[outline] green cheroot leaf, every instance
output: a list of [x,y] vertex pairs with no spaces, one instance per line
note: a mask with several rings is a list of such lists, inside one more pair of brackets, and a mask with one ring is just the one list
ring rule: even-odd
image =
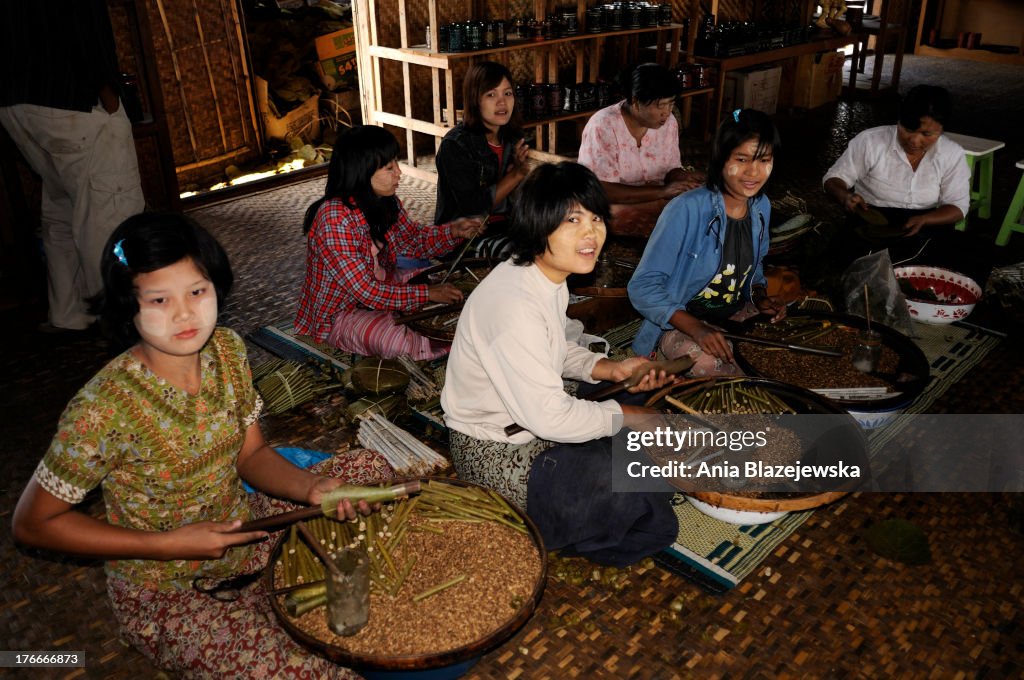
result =
[[876,523],[865,531],[865,537],[872,550],[880,556],[909,565],[923,565],[931,562],[931,555],[927,536],[921,529],[911,522],[899,519],[890,519]]

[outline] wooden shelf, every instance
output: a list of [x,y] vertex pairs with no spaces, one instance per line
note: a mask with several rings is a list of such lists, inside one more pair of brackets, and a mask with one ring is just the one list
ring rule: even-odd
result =
[[415,45],[404,48],[395,48],[389,51],[392,55],[395,51],[419,58],[427,57],[453,60],[478,57],[497,54],[525,49],[535,49],[584,40],[590,40],[642,34],[675,29],[682,29],[683,25],[674,23],[669,25],[596,33],[590,33],[582,32],[575,35],[553,39],[537,40],[523,40],[514,42],[501,47],[455,52],[440,52],[427,49],[425,45]]
[[857,65],[863,35],[855,32],[845,36],[839,36],[829,33],[816,36],[807,42],[780,48],[723,58],[695,55],[695,61],[715,65],[718,71],[716,83],[713,89],[717,91],[710,124],[716,125],[722,117],[725,78],[729,71],[783,60],[824,51],[837,50],[849,45],[853,45],[853,67],[850,71],[848,90],[852,95],[856,90]]
[[710,63],[726,70],[733,70],[787,59],[817,52],[840,49],[851,44],[857,44],[863,36],[852,33],[846,36],[829,35],[824,37],[816,37],[806,42],[775,49],[767,50],[729,57],[715,57],[695,55],[695,60],[704,63]]
[[554,124],[559,122],[568,121],[579,119],[587,119],[599,109],[590,109],[585,111],[567,113],[556,116],[548,117],[541,119],[525,120],[522,125],[523,129],[532,128],[544,125]]
[[[393,125],[405,130],[406,151],[403,170],[416,168],[416,134],[433,136],[436,149],[457,118],[456,104],[461,86],[454,73],[477,59],[507,60],[502,56],[515,52],[530,52],[526,64],[532,63],[530,82],[556,83],[571,77],[564,70],[574,71],[575,82],[597,82],[601,75],[602,58],[606,50],[621,48],[637,51],[642,36],[652,35],[657,45],[656,60],[671,68],[678,62],[680,49],[692,45],[692,35],[682,37],[684,25],[680,23],[597,33],[581,32],[575,35],[545,40],[523,40],[500,47],[458,52],[440,52],[422,45],[423,26],[431,26],[429,39],[434,45],[439,38],[437,27],[443,23],[440,0],[427,0],[424,7],[415,7],[407,0],[355,0],[353,5],[363,120],[367,123]],[[532,157],[551,156],[558,147],[558,122],[587,119],[595,111],[571,112],[524,123],[535,135]],[[508,16],[508,0],[473,0],[465,9],[463,16]],[[392,94],[385,100],[381,74],[387,72],[389,89],[394,90],[393,69],[388,63],[401,65],[401,82],[404,106],[396,105]],[[556,10],[558,0],[532,0],[533,16],[539,20]],[[589,0],[569,0],[582,24]],[[428,91],[432,96],[432,111],[426,113],[419,95],[425,96]],[[421,177],[428,171],[415,169],[409,173]],[[429,85],[422,73],[422,66],[429,70]],[[446,3],[442,8],[453,12],[453,7]],[[573,53],[566,64],[566,49]],[[522,58],[514,61],[523,69]]]

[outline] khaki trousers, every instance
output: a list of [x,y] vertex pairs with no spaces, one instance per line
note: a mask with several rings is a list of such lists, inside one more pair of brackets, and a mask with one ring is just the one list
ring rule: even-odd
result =
[[49,310],[49,323],[60,328],[84,329],[95,319],[87,311],[86,298],[101,292],[100,258],[110,234],[127,217],[143,211],[144,203],[131,125],[121,106],[113,115],[97,104],[89,113],[26,104],[0,108],[0,120],[31,167],[42,178],[41,236],[47,262]]

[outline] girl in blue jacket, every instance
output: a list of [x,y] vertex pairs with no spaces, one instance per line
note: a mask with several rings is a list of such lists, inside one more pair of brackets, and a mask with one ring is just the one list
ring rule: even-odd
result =
[[778,132],[768,115],[752,109],[735,110],[718,128],[710,159],[707,185],[674,198],[662,212],[628,288],[630,301],[645,319],[632,346],[638,355],[647,357],[659,349],[668,359],[688,355],[695,359],[692,375],[730,375],[742,373],[734,362],[732,347],[717,324],[726,319],[741,321],[759,313],[771,315],[773,322],[784,318],[787,307],[777,297],[768,296],[762,263],[769,246],[770,203],[762,192],[772,172],[775,152],[781,146]]

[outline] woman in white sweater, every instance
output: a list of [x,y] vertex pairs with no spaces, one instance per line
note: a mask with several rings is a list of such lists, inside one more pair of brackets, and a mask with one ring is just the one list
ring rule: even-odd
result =
[[[441,401],[449,431],[452,457],[460,477],[493,488],[525,509],[538,525],[549,549],[584,555],[602,563],[627,564],[668,545],[676,536],[676,519],[669,505],[671,493],[612,493],[611,435],[657,411],[638,406],[580,400],[564,391],[563,378],[593,383],[623,380],[647,361],[636,357],[617,362],[566,340],[567,276],[592,272],[606,238],[609,207],[595,174],[580,165],[569,162],[537,167],[522,184],[509,235],[513,242],[513,258],[498,265],[471,294],[461,314],[448,364]],[[649,391],[668,383],[670,376],[652,371],[631,392]],[[519,433],[506,434],[506,427],[515,423],[523,428]]]

